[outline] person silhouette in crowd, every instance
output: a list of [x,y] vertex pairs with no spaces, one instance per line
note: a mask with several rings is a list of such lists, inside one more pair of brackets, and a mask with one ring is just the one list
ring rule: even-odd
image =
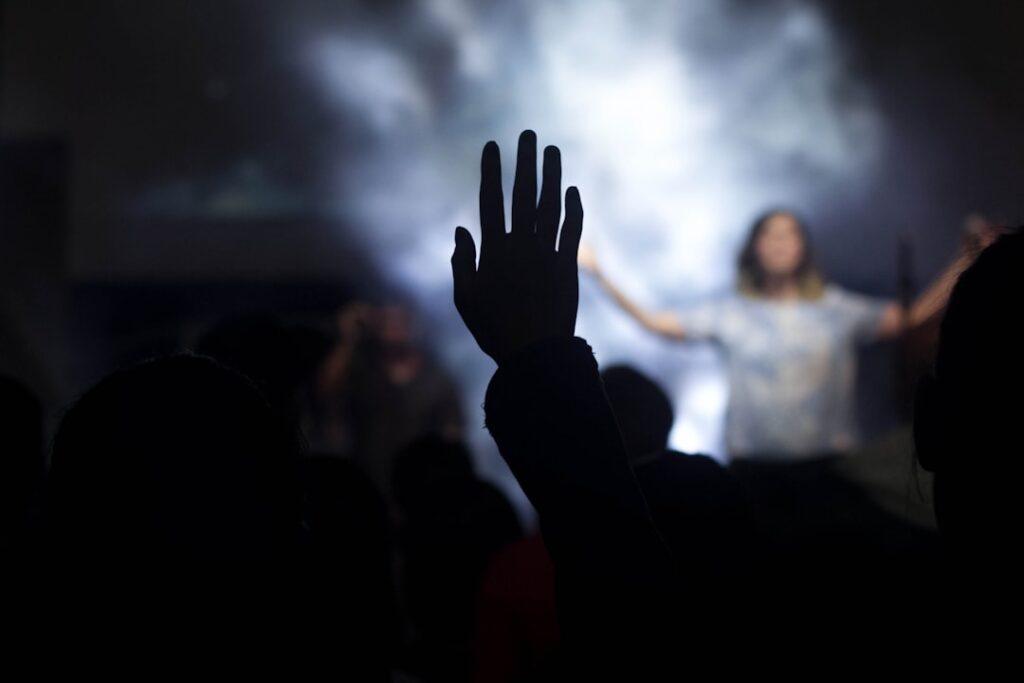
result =
[[303,537],[298,442],[294,432],[248,379],[208,358],[179,355],[156,359],[110,375],[80,398],[62,419],[54,440],[48,484],[48,528],[55,556],[54,566],[75,568],[62,577],[69,591],[96,590],[93,580],[111,591],[111,598],[169,600],[163,591],[171,586],[235,586],[240,591],[252,582],[263,583],[262,596],[269,599],[295,568]]
[[320,632],[320,637],[330,644],[328,652],[337,653],[338,644],[343,644],[346,671],[359,675],[358,680],[390,680],[390,672],[396,664],[401,630],[394,576],[395,538],[388,509],[382,496],[354,462],[331,455],[310,455],[302,459],[302,472],[306,526],[309,532],[308,577],[313,589],[308,592],[310,620]]
[[558,614],[566,657],[582,675],[637,661],[637,653],[657,653],[671,637],[663,625],[678,622],[685,596],[695,592],[654,526],[648,507],[633,475],[591,351],[585,341],[574,336],[578,299],[577,250],[582,230],[583,212],[579,192],[571,187],[565,194],[565,220],[558,229],[562,210],[560,153],[556,147],[545,148],[541,192],[537,198],[536,135],[528,130],[520,136],[511,214],[511,232],[506,232],[499,149],[489,141],[482,154],[480,198],[481,237],[479,265],[475,241],[465,228],[457,228],[452,261],[455,305],[476,342],[499,366],[485,397],[486,424],[508,465],[537,511],[545,542],[555,565]]
[[[738,482],[719,464],[705,456],[683,454],[668,449],[668,438],[674,418],[671,402],[658,384],[629,366],[610,366],[601,372],[602,383],[617,422],[634,475],[650,507],[655,524],[676,557],[687,564],[687,579],[701,583],[703,590],[741,592],[759,575],[760,548],[756,538],[751,511]],[[494,560],[484,580],[478,605],[474,666],[475,681],[557,680],[562,666],[555,601],[554,568],[542,538],[536,534],[503,550]]]
[[414,636],[405,665],[424,681],[457,681],[469,679],[475,605],[485,571],[496,553],[521,537],[522,531],[514,510],[500,490],[476,477],[468,449],[460,442],[450,441],[435,435],[428,435],[418,439],[402,450],[396,458],[393,476],[395,497],[401,517],[400,545],[402,551],[401,576],[402,594]]
[[388,680],[394,658],[397,626],[387,514],[381,499],[352,464],[331,458],[302,459],[301,443],[293,424],[244,376],[210,358],[183,354],[155,359],[111,374],[83,395],[62,419],[55,436],[47,492],[47,531],[49,546],[48,598],[65,614],[110,614],[115,631],[75,632],[78,639],[154,637],[187,622],[190,636],[221,639],[247,632],[280,645],[282,638],[301,637],[308,651],[332,653],[331,671],[359,680]]
[[472,680],[479,682],[550,681],[562,680],[563,667],[556,602],[554,566],[541,534],[537,532],[507,546],[495,555],[483,578],[477,601],[474,632]]
[[338,316],[338,341],[321,365],[319,375],[319,394],[328,414],[322,434],[314,435],[322,450],[348,454],[363,467],[379,490],[387,495],[390,490],[393,461],[398,451],[422,434],[435,434],[455,440],[461,436],[464,420],[457,390],[450,376],[424,349],[411,307],[395,302],[376,307],[357,301],[344,308]]
[[1019,532],[1022,514],[1018,491],[1022,470],[1020,412],[1024,404],[1020,394],[1024,381],[1024,328],[1019,323],[1020,304],[1024,297],[1024,233],[1019,230],[998,238],[960,278],[952,294],[942,325],[933,373],[921,381],[916,402],[914,432],[917,457],[922,467],[934,473],[934,506],[939,529],[951,559],[954,581],[944,583],[948,591],[959,584],[968,592],[1006,586],[1005,580],[1017,581],[1016,570],[1020,565],[1015,540]]
[[738,582],[746,582],[759,574],[756,564],[760,550],[751,509],[741,485],[726,469],[708,456],[684,454],[668,449],[668,439],[674,420],[674,412],[668,396],[654,381],[629,366],[611,366],[601,372],[604,388],[621,433],[633,472],[650,508],[656,525],[675,555],[688,564],[691,575],[703,581],[739,587]]

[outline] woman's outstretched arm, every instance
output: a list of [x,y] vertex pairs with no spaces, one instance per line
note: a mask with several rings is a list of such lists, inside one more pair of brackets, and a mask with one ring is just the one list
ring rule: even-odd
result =
[[674,341],[683,341],[687,339],[686,330],[677,316],[672,311],[649,311],[639,306],[623,293],[621,289],[609,280],[600,269],[595,255],[592,249],[586,245],[581,244],[579,252],[579,265],[593,276],[604,290],[609,294],[619,307],[632,317],[643,327],[649,331]]
[[877,334],[882,339],[891,338],[925,323],[943,310],[959,277],[973,262],[981,251],[995,241],[1001,233],[999,229],[989,226],[978,227],[968,223],[964,243],[956,257],[905,311],[899,304],[893,303],[885,311],[880,322]]

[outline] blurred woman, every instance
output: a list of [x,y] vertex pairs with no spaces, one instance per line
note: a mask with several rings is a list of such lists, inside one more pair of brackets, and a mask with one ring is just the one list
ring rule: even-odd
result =
[[605,291],[645,329],[674,341],[713,340],[721,345],[726,353],[730,389],[726,433],[731,458],[794,462],[847,451],[855,444],[854,395],[857,345],[892,337],[931,318],[944,307],[957,276],[973,259],[979,247],[991,241],[990,230],[975,232],[972,242],[939,277],[907,310],[895,302],[854,294],[828,282],[816,266],[806,228],[792,211],[776,210],[762,215],[753,225],[738,260],[737,288],[727,295],[706,300],[687,310],[654,312],[638,306],[603,274],[592,251],[581,247],[580,265],[594,275]]

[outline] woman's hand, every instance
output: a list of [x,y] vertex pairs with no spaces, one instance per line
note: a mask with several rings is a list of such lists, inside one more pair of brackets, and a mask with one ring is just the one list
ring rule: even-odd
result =
[[996,241],[1005,231],[999,224],[980,214],[972,214],[965,220],[964,229],[963,249],[965,253],[972,258],[977,256],[982,251]]

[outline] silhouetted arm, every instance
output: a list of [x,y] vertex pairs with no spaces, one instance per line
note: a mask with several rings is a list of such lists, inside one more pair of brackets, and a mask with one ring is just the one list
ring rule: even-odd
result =
[[505,233],[498,147],[489,142],[483,153],[480,201],[481,219],[481,257],[477,267],[473,239],[463,227],[456,230],[456,248],[452,260],[457,308],[482,349],[498,362],[499,368],[488,389],[486,403],[487,424],[509,466],[538,511],[545,540],[556,566],[560,616],[567,639],[578,642],[615,640],[644,633],[643,625],[659,622],[655,615],[673,606],[674,565],[653,525],[647,507],[630,469],[618,429],[602,389],[594,358],[585,342],[573,336],[578,298],[576,251],[582,228],[582,207],[575,187],[566,192],[566,215],[559,249],[555,249],[561,206],[559,153],[555,147],[545,149],[543,189],[536,205],[535,137],[528,130],[520,139],[512,212],[512,232]]
[[602,622],[613,614],[650,617],[670,602],[676,580],[671,558],[651,520],[648,508],[629,466],[618,429],[602,387],[596,362],[588,344],[580,338],[561,338],[542,341],[504,361],[489,385],[485,406],[487,426],[521,486],[539,512],[544,538],[554,560],[559,583],[559,603],[568,628],[590,631],[595,611],[605,613]]

